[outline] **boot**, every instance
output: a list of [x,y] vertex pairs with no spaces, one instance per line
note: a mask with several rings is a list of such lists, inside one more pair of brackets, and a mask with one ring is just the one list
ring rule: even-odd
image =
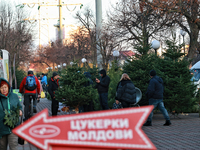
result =
[[33,113],[37,113],[37,111],[36,107],[33,107]]
[[170,120],[166,120],[166,123],[162,125],[166,126],[170,126],[171,124]]
[[151,121],[147,121],[143,126],[152,126],[152,125]]

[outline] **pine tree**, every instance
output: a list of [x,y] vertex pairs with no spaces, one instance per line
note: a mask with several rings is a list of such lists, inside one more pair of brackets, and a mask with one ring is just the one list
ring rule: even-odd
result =
[[189,66],[189,62],[183,57],[184,53],[181,53],[181,49],[182,45],[177,45],[175,38],[171,41],[166,41],[167,46],[167,50],[166,51],[163,55],[165,57],[161,61],[162,66],[158,69],[162,72],[164,73],[160,76],[163,78],[164,82],[164,99],[165,105],[170,112],[174,112],[174,110],[177,114],[183,112],[190,112],[195,104],[196,104],[197,100],[195,97],[195,93],[196,87],[190,80],[192,76],[191,75],[188,66]]
[[118,66],[118,62],[119,61],[115,60],[110,64],[112,64],[108,72],[108,76],[110,77],[110,81],[108,95],[108,104],[109,108],[112,108],[114,101],[115,103],[116,91],[117,85],[120,80],[122,73],[122,72],[119,65]]
[[56,98],[61,102],[67,105],[68,106],[78,109],[81,106],[85,104],[88,104],[88,102],[94,99],[96,99],[97,91],[91,86],[93,85],[87,86],[89,81],[85,76],[83,70],[84,69],[79,67],[76,65],[71,66],[73,67],[69,66],[64,70],[62,72],[60,82],[60,87],[58,91],[56,93]]
[[[151,69],[159,70],[155,68],[159,68],[156,66],[159,66],[159,62],[158,64],[160,58],[156,56],[154,55],[156,54],[146,54],[142,55],[140,54],[136,54],[134,58],[132,60],[130,59],[126,61],[128,62],[124,64],[123,68],[123,72],[128,74],[135,86],[141,90],[142,92],[142,98],[140,102],[138,103],[141,105],[148,105],[148,101],[146,99],[145,95],[148,85],[150,78],[149,73]],[[137,50],[139,50],[140,53],[144,51],[145,52],[150,48],[149,46],[145,47],[136,46]]]

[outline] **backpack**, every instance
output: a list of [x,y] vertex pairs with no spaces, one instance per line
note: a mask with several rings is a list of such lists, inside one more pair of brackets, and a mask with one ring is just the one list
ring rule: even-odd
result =
[[32,91],[35,90],[37,86],[36,83],[35,76],[27,76],[26,80],[25,89],[30,90],[28,91]]

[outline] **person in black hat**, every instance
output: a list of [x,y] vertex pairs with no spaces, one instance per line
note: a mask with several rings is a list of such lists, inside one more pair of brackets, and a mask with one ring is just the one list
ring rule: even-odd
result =
[[59,103],[55,98],[55,91],[58,90],[59,84],[58,82],[60,77],[57,72],[53,72],[53,74],[51,78],[48,83],[48,91],[51,97],[52,101],[51,109],[52,113],[52,116],[56,116],[58,111]]
[[106,70],[104,69],[103,68],[100,72],[101,77],[100,80],[96,78],[96,84],[95,88],[97,88],[98,89],[99,97],[100,104],[103,110],[107,110],[109,109],[108,104],[108,90],[110,82],[110,80],[109,76],[106,75]]
[[156,71],[155,70],[151,70],[150,72],[150,76],[151,78],[149,82],[148,88],[146,94],[146,96],[149,101],[149,105],[154,105],[154,108],[148,118],[146,124],[145,122],[144,126],[152,126],[152,120],[153,114],[153,110],[157,107],[159,108],[163,115],[166,120],[166,124],[165,122],[164,126],[168,126],[171,125],[170,119],[167,111],[164,106],[163,100],[163,96],[164,90],[163,81],[160,77],[156,75]]

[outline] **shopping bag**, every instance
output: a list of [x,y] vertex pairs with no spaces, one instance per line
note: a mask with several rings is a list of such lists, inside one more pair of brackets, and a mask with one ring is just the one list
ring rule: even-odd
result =
[[41,94],[41,98],[45,98],[45,94],[42,90]]

